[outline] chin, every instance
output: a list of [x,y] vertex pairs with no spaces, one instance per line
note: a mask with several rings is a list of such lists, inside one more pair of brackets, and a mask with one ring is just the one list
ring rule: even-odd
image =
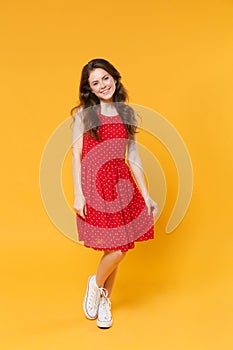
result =
[[104,102],[113,102],[113,96],[111,96],[104,98],[103,97],[99,100],[102,100]]

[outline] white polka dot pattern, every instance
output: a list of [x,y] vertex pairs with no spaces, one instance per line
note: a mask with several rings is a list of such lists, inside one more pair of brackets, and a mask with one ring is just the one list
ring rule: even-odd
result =
[[153,215],[148,215],[147,208],[143,198],[134,180],[130,169],[125,160],[127,143],[128,141],[127,132],[120,116],[108,117],[98,113],[101,124],[99,131],[100,140],[96,140],[86,132],[83,137],[82,164],[82,189],[86,200],[87,214],[84,220],[77,213],[77,225],[79,240],[84,242],[85,246],[98,250],[119,250],[126,251],[134,247],[134,241],[143,241],[154,238],[154,228]]

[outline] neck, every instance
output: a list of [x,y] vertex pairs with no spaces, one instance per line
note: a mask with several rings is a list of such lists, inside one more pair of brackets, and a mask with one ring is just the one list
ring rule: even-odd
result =
[[102,102],[101,100],[100,105],[101,109],[101,113],[105,115],[116,115],[117,113],[117,111],[115,107],[113,102]]

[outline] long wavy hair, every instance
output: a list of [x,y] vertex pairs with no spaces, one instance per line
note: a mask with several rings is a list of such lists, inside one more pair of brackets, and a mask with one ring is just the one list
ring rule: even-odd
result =
[[97,68],[101,68],[108,72],[113,78],[116,82],[116,88],[113,97],[114,106],[119,114],[122,120],[127,131],[128,137],[135,134],[137,127],[137,123],[135,115],[135,111],[125,102],[128,102],[128,94],[125,88],[121,82],[121,75],[111,63],[104,59],[98,58],[90,61],[84,66],[82,70],[80,83],[79,90],[79,104],[71,109],[71,115],[74,121],[75,115],[79,110],[81,106],[82,108],[83,119],[84,125],[84,130],[89,132],[91,136],[98,140],[99,138],[98,130],[100,126],[100,120],[98,116],[97,112],[100,112],[100,101],[98,97],[92,92],[89,83],[89,78],[90,74],[93,70]]

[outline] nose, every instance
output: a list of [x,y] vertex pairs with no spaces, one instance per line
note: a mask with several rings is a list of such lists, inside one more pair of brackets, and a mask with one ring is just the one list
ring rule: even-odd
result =
[[105,87],[106,85],[105,81],[103,80],[101,80],[100,85],[100,87],[101,89]]

